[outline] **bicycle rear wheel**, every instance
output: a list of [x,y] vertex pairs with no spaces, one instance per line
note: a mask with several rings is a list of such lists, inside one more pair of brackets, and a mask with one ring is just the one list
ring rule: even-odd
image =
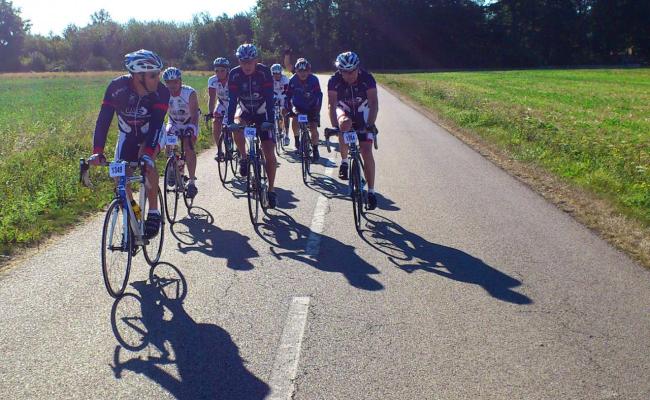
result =
[[[164,238],[165,226],[164,219],[161,219],[161,225],[159,234],[155,237],[149,240],[149,243],[143,247],[143,251],[145,259],[150,266],[153,266],[159,261],[163,246]],[[145,202],[143,210],[143,216],[148,215],[149,204],[145,195]],[[158,194],[158,202],[162,207],[162,195],[159,189]]]
[[218,153],[223,154],[224,160],[218,160],[218,165],[219,175],[220,181],[224,184],[226,183],[227,179],[229,164],[228,155],[224,141],[225,133],[220,136],[218,147]]
[[361,170],[357,161],[353,159],[351,167],[350,181],[353,209],[354,218],[356,230],[358,231],[361,229],[361,225],[363,208],[363,197],[361,183]]
[[[164,192],[165,215],[169,224],[174,224],[176,219],[179,193],[178,192],[177,187],[179,183],[178,179],[177,166],[175,157],[169,157],[165,168],[164,179]],[[172,186],[168,184],[173,180],[174,185]]]
[[260,202],[260,178],[258,174],[259,169],[258,160],[256,159],[250,159],[248,165],[249,171],[247,179],[247,195],[250,220],[255,225],[258,221]]
[[110,204],[106,213],[102,231],[101,252],[101,257],[102,271],[105,285],[108,292],[111,296],[115,298],[119,297],[123,294],[128,282],[132,260],[132,236],[130,228],[130,216],[127,210],[122,207],[120,199],[114,199]]

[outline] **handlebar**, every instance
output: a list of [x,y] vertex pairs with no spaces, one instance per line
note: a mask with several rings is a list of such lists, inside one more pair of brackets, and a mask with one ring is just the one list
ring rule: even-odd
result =
[[[339,128],[325,128],[324,132],[326,140],[326,144],[328,152],[331,152],[331,148],[329,138],[332,136],[336,136],[341,133]],[[378,150],[378,135],[379,131],[375,126],[375,129],[370,131],[366,130],[357,131],[357,133],[373,133],[374,135],[373,143],[375,150]]]
[[[82,185],[89,188],[93,188],[94,185],[92,183],[89,176],[89,172],[91,165],[82,157],[79,162],[79,169],[80,171],[79,180]],[[127,167],[132,168],[141,168],[143,174],[147,164],[143,161],[136,161],[134,162],[127,162]],[[98,166],[106,167],[110,165],[110,164],[107,160],[103,160]]]

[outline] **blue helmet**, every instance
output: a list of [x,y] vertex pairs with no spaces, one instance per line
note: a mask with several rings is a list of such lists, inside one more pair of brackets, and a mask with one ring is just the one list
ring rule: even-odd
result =
[[230,66],[230,63],[228,59],[223,57],[217,57],[213,62],[213,68],[222,67],[227,68],[227,70]]
[[181,70],[175,67],[169,67],[164,71],[163,76],[163,80],[167,82],[167,81],[181,79],[182,74]]
[[258,54],[257,48],[252,44],[246,43],[239,46],[235,54],[238,59],[243,61],[257,58]]
[[350,51],[339,54],[337,57],[335,63],[336,68],[343,71],[352,71],[358,68],[360,63],[360,60],[357,54],[351,51]]
[[296,62],[295,66],[294,66],[296,70],[307,70],[311,68],[311,64],[304,58],[299,58]]
[[158,72],[162,70],[163,66],[162,59],[155,53],[148,50],[142,49],[140,50],[126,54],[124,60],[124,64],[127,70],[132,73],[147,72]]
[[281,74],[283,70],[282,66],[281,65],[276,63],[271,66],[271,72],[274,74]]

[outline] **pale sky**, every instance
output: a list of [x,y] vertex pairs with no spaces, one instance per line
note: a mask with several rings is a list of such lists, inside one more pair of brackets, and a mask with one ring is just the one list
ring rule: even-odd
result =
[[47,35],[51,31],[55,34],[60,34],[67,25],[73,23],[79,26],[84,26],[90,22],[90,15],[102,8],[106,9],[114,20],[118,22],[125,22],[133,18],[142,21],[158,20],[182,22],[190,22],[194,14],[206,12],[215,17],[225,13],[232,16],[236,13],[250,10],[257,2],[256,0],[219,0],[209,1],[187,0],[156,0],[152,1],[122,0],[13,0],[13,6],[21,9],[21,18],[30,20],[32,25],[31,33]]

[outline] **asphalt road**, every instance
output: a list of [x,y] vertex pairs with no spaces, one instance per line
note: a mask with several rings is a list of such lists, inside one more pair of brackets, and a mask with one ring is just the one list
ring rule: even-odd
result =
[[[650,391],[650,273],[513,178],[384,90],[380,90],[380,148],[377,153],[379,206],[357,234],[345,184],[336,178],[337,155],[321,150],[323,161],[313,168],[315,180],[309,187],[302,183],[299,163],[290,153],[281,158],[278,173],[278,208],[256,228],[250,223],[242,184],[220,185],[212,150],[200,155],[197,206],[190,215],[181,207],[181,221],[167,229],[162,261],[152,274],[176,280],[164,292],[149,278],[151,271],[140,254],[135,259],[127,295],[115,302],[104,289],[99,260],[102,213],[0,276],[0,396],[13,399],[200,399],[260,399],[265,398],[326,399],[649,399]],[[329,121],[323,109],[322,122]]]

